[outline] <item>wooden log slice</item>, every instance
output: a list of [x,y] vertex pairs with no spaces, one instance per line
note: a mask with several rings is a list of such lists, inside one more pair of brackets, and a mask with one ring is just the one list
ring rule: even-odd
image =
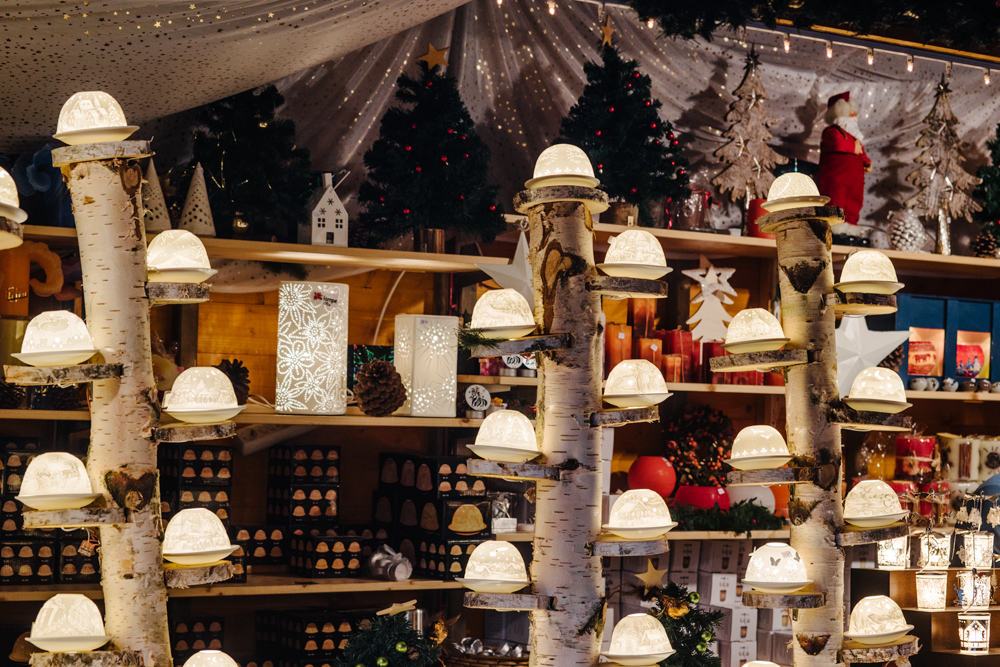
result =
[[620,277],[602,275],[592,277],[587,280],[587,290],[595,291],[612,298],[667,298],[669,291],[669,284],[665,281],[626,277]]
[[20,385],[39,386],[49,385],[64,386],[121,377],[123,373],[123,365],[119,363],[106,364],[87,364],[58,367],[4,366],[4,376],[8,383]]
[[560,202],[580,202],[586,204],[591,213],[599,213],[608,209],[608,195],[603,191],[590,187],[557,185],[524,190],[517,193],[514,198],[515,209],[520,213],[526,213],[530,209],[539,205]]
[[710,358],[710,367],[712,372],[743,372],[755,370],[764,371],[807,363],[809,359],[808,350],[793,349],[727,355]]
[[866,431],[907,432],[913,429],[913,420],[908,416],[900,413],[894,414],[869,411],[858,411],[844,405],[838,408],[832,408],[829,417],[829,422],[851,430]]
[[792,224],[809,220],[820,220],[832,226],[844,222],[844,213],[839,207],[823,206],[806,206],[763,214],[756,221],[761,232],[771,234],[775,232],[780,225]]
[[89,508],[62,510],[24,510],[24,529],[67,528],[74,528],[116,525],[126,523],[124,510],[120,508],[105,508],[96,507]]
[[108,142],[102,142],[69,146],[53,149],[52,154],[53,166],[59,168],[76,163],[95,161],[146,157],[152,154],[149,141],[135,140],[130,141]]
[[846,524],[842,533],[837,534],[836,543],[841,546],[868,544],[901,537],[909,535],[909,526],[904,520],[888,526],[873,528],[867,528]]
[[198,424],[176,423],[154,428],[152,432],[152,439],[156,442],[186,442],[229,438],[236,434],[236,428],[234,422],[224,422],[213,424]]
[[143,667],[144,663],[141,652],[135,651],[104,651],[99,650],[81,653],[31,653],[29,657],[29,664],[33,667]]
[[509,594],[466,592],[464,598],[464,607],[490,609],[501,611],[550,610],[556,609],[556,601],[554,597],[532,594]]
[[509,479],[528,480],[557,480],[561,478],[562,470],[558,467],[541,465],[530,463],[517,463],[489,461],[481,459],[468,459],[467,463],[468,473],[475,476]]
[[152,306],[159,306],[171,304],[195,304],[209,301],[210,287],[207,283],[172,283],[152,282],[146,284],[146,292]]
[[837,293],[832,295],[832,308],[836,313],[844,315],[876,315],[891,314],[897,312],[896,294],[843,293]]
[[164,564],[164,575],[167,588],[174,589],[185,589],[194,586],[204,585],[222,582],[232,578],[234,574],[234,568],[232,563],[228,561],[221,561],[213,564],[198,566],[186,566],[170,563]]
[[907,635],[886,645],[869,645],[853,640],[845,639],[838,654],[840,662],[851,664],[856,663],[884,663],[916,654],[920,649],[918,637]]
[[602,535],[599,540],[590,544],[591,551],[594,555],[615,557],[646,556],[661,554],[669,552],[669,543],[665,535],[651,540],[632,540],[624,539],[611,535]]
[[744,606],[752,608],[777,609],[815,609],[824,607],[826,603],[826,592],[810,591],[811,586],[804,591],[784,594],[774,593],[765,593],[753,590],[742,592],[742,602]]
[[513,340],[498,340],[490,344],[470,348],[470,355],[475,358],[484,358],[510,355],[531,354],[537,352],[544,352],[572,348],[573,338],[572,334],[547,334],[545,335],[531,336]]
[[727,473],[727,486],[768,485],[785,485],[816,481],[819,468],[778,468],[776,469],[744,470],[733,470]]
[[632,423],[655,422],[659,421],[659,406],[648,406],[650,407],[627,408],[609,410],[589,414],[589,425],[595,427],[599,426],[616,427]]

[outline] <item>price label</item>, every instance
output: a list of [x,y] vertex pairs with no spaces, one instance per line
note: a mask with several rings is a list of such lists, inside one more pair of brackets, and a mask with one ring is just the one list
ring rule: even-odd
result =
[[523,363],[523,358],[519,355],[503,355],[502,358],[503,361],[507,367],[515,369],[521,367]]
[[522,358],[523,367],[527,369],[533,370],[537,368],[537,362],[534,354],[533,353],[529,355],[523,355]]
[[489,407],[491,400],[491,396],[487,389],[481,385],[475,384],[469,386],[465,392],[465,400],[470,409],[476,411],[484,411]]

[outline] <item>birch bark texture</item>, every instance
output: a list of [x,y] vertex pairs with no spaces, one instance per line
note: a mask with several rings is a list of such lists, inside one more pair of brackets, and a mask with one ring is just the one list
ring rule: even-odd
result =
[[529,240],[536,320],[542,334],[572,333],[573,341],[569,348],[541,354],[538,364],[539,383],[536,428],[545,465],[559,466],[573,460],[580,465],[564,473],[561,481],[540,480],[536,484],[536,515],[531,576],[536,593],[557,598],[556,610],[532,610],[532,640],[530,663],[532,667],[578,667],[597,664],[605,614],[604,586],[600,557],[589,552],[585,545],[597,541],[601,526],[601,428],[584,425],[577,417],[601,410],[601,339],[599,325],[601,298],[597,292],[587,290],[587,281],[597,276],[593,253],[593,224],[587,201],[606,204],[607,195],[591,188],[562,186],[523,191],[516,196],[515,206],[529,217]]
[[155,443],[151,439],[151,430],[158,422],[155,383],[151,360],[148,301],[146,297],[146,247],[141,196],[142,171],[137,160],[150,154],[148,142],[128,141],[65,147],[53,151],[53,163],[60,167],[70,191],[79,242],[88,325],[94,344],[107,362],[123,365],[122,377],[91,382],[91,439],[86,467],[93,487],[126,511],[126,523],[100,527],[101,551],[101,575],[105,607],[105,626],[116,650],[140,652],[146,667],[172,667],[167,618],[167,597],[162,566],[162,528]]
[[785,393],[788,443],[795,467],[832,468],[833,473],[794,486],[789,507],[791,526],[791,545],[800,553],[816,589],[826,592],[826,606],[816,609],[800,609],[792,621],[794,667],[813,667],[834,665],[843,639],[844,611],[844,553],[835,540],[843,528],[841,481],[843,473],[840,427],[829,421],[830,405],[840,400],[837,382],[834,310],[827,306],[827,295],[833,293],[830,218],[841,215],[838,208],[802,208],[776,214],[768,231],[776,234],[783,329],[790,341],[786,348],[808,350],[810,357],[808,363],[788,367]]

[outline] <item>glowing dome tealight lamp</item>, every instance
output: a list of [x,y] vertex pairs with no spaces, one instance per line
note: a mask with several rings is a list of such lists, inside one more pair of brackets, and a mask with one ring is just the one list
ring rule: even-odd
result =
[[77,145],[100,142],[123,141],[132,135],[139,127],[128,125],[123,110],[117,101],[110,94],[100,91],[77,92],[65,102],[59,114],[57,130],[54,138],[70,145]]
[[97,352],[86,325],[82,319],[70,311],[58,310],[44,312],[34,317],[26,327],[20,353],[13,353],[12,356],[29,365],[41,367],[49,367],[73,365],[86,361]]
[[92,487],[83,462],[73,455],[63,452],[45,452],[32,459],[26,470],[16,499],[28,507],[37,510],[79,509],[88,505],[98,498],[102,494],[92,492]]
[[821,196],[815,182],[806,174],[799,172],[788,172],[775,179],[769,189],[766,203],[762,203],[762,208],[769,212],[774,212],[803,207],[816,207],[823,206],[830,201],[829,197]]
[[233,553],[239,547],[231,544],[225,527],[217,515],[205,508],[183,509],[171,518],[164,533],[163,550],[163,558],[168,561],[182,565],[201,565],[215,563]]
[[457,580],[472,591],[486,593],[513,593],[530,584],[522,556],[512,544],[504,541],[487,541],[478,545],[470,556],[465,572],[465,577]]
[[234,659],[224,652],[217,650],[200,650],[185,661],[182,667],[240,667]]
[[731,458],[726,461],[732,467],[741,470],[749,470],[777,468],[789,462],[791,458],[786,442],[780,433],[775,428],[765,425],[754,425],[742,429],[733,441]]
[[232,383],[226,375],[214,367],[192,367],[181,373],[175,380],[171,390],[164,397],[163,410],[178,420],[190,423],[214,423],[227,420],[240,413],[246,406],[238,405]]
[[624,408],[653,406],[659,404],[671,395],[661,372],[652,362],[642,359],[633,359],[620,361],[610,372],[605,384],[603,399],[613,405]]
[[644,279],[658,279],[672,271],[667,265],[662,246],[654,235],[645,230],[629,229],[609,239],[610,246],[603,263],[596,266],[609,276],[630,277]]
[[487,291],[476,301],[469,328],[480,330],[488,339],[514,339],[528,335],[536,329],[536,323],[526,298],[519,292],[513,289],[504,289]]
[[863,597],[850,613],[849,631],[844,633],[846,637],[864,644],[874,645],[891,643],[907,634],[915,626],[907,624],[901,609],[895,601],[884,595]]
[[494,461],[520,463],[533,459],[540,455],[538,448],[534,427],[525,415],[515,410],[498,410],[489,414],[480,426],[474,444],[468,446],[470,450],[485,459]]
[[671,518],[668,507],[661,496],[654,491],[647,489],[631,489],[622,494],[615,502],[611,509],[608,522],[603,527],[613,534],[624,539],[648,540],[660,537],[677,525]]
[[566,186],[577,186],[594,188],[601,182],[596,178],[589,158],[583,150],[570,144],[555,144],[543,150],[536,161],[533,177],[525,183],[525,187],[529,189],[561,185]]
[[727,329],[726,341],[723,347],[732,354],[779,350],[790,340],[785,336],[780,323],[770,311],[760,308],[742,309],[730,322]]
[[887,368],[871,367],[861,371],[855,378],[848,395],[843,401],[852,408],[861,411],[870,411],[895,414],[912,406],[906,400],[905,388],[901,379],[897,373]]
[[612,662],[622,665],[638,667],[657,664],[675,652],[661,622],[651,615],[644,613],[626,615],[615,625],[612,635],[609,650],[603,655]]
[[877,250],[864,249],[856,251],[847,258],[841,273],[841,280],[834,285],[835,290],[845,293],[856,292],[878,294],[893,294],[903,287],[902,283],[898,282],[894,267],[890,259],[883,253]]
[[796,550],[785,543],[768,543],[754,551],[748,564],[743,583],[761,592],[785,594],[797,591],[813,582],[807,576],[805,564]]
[[887,526],[904,518],[909,513],[903,510],[897,495],[887,483],[881,480],[862,480],[850,490],[845,500],[844,511],[844,520],[853,525],[868,528]]
[[112,637],[106,635],[102,615],[94,602],[82,594],[57,594],[44,603],[32,625],[28,641],[44,651],[60,653],[93,651],[107,643]]
[[209,258],[203,242],[190,231],[177,229],[162,231],[150,242],[147,252],[147,270],[149,282],[201,283],[218,272],[211,268]]
[[[6,218],[17,223],[24,223],[27,219],[27,213],[19,207],[19,198],[15,181],[6,170],[0,167],[0,217]],[[0,250],[20,245],[20,238],[16,244],[11,241],[0,238]]]

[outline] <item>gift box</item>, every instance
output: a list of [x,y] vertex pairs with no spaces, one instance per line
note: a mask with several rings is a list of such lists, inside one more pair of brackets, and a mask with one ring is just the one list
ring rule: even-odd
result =
[[348,389],[353,390],[356,380],[356,376],[362,365],[370,361],[379,360],[393,364],[393,347],[385,345],[362,345],[356,344],[348,346],[348,368],[347,385]]
[[719,641],[739,642],[748,641],[755,641],[758,624],[758,610],[746,608],[733,609],[729,608],[708,608],[712,611],[722,611],[724,615],[722,621],[715,634]]
[[756,633],[753,633],[752,639],[748,641],[730,642],[722,641],[718,641],[718,654],[721,661],[721,667],[740,667],[746,663],[757,659],[757,652]]
[[335,523],[338,515],[339,484],[295,484],[290,486],[280,487],[269,483],[267,494],[266,517],[269,524],[287,525],[305,523]]
[[698,578],[698,590],[704,603],[715,607],[742,608],[742,584],[739,580],[737,574],[731,573],[712,573],[700,572]]
[[0,497],[11,498],[19,493],[23,476],[31,460],[41,452],[36,449],[32,450],[24,449],[7,449],[2,454],[2,466],[0,466]]
[[362,548],[363,539],[358,536],[305,535],[292,540],[292,573],[315,579],[326,578],[357,577],[361,575],[363,561]]
[[698,569],[702,572],[727,573],[736,573],[739,562],[739,540],[706,540],[701,547],[701,554],[698,560]]
[[676,572],[697,572],[699,568],[699,563],[701,548],[703,542],[699,540],[680,540],[671,543],[670,555],[671,557],[670,570],[672,574]]
[[18,535],[22,532],[23,520],[23,504],[11,497],[0,499],[0,534],[6,537]]
[[29,539],[5,539],[0,547],[0,584],[11,585],[38,585],[55,583],[56,579],[58,542],[54,539]]
[[663,368],[662,359],[662,342],[657,338],[641,338],[637,340],[638,354],[636,358],[647,360],[659,369]]
[[487,498],[449,499],[437,499],[400,493],[397,499],[398,509],[397,524],[404,534],[408,532],[437,537],[443,541],[479,540],[488,539],[491,533],[492,502]]
[[628,300],[628,322],[632,326],[633,354],[632,358],[640,358],[639,341],[644,338],[651,338],[655,329],[656,299],[644,298],[633,298]]
[[224,618],[212,616],[201,616],[177,619],[171,619],[170,626],[170,632],[171,652],[176,662],[180,663],[201,650],[223,650]]
[[684,366],[685,360],[683,356],[679,354],[668,354],[662,356],[661,363],[664,375],[665,381],[669,383],[679,383],[684,382]]
[[286,444],[273,446],[269,451],[268,471],[269,477],[269,485],[281,486],[303,484],[338,484],[340,480],[339,474],[340,466],[340,449],[339,445],[315,444]]
[[159,464],[165,485],[180,487],[203,486],[232,486],[232,454],[230,448],[221,446],[184,444],[184,445],[159,448]]
[[690,331],[677,329],[666,332],[666,351],[671,354],[680,355],[683,362],[681,382],[695,382],[699,376],[699,367],[701,362],[700,349],[700,343],[696,346]]
[[417,492],[440,498],[462,496],[483,496],[487,493],[484,481],[480,478],[469,475],[467,468],[467,457],[453,456],[443,456],[441,457],[426,457],[415,460],[416,470],[414,489]]
[[420,457],[412,454],[392,452],[382,452],[379,456],[379,468],[380,472],[379,481],[379,488],[383,490],[410,490],[414,488],[416,483],[416,473]]

